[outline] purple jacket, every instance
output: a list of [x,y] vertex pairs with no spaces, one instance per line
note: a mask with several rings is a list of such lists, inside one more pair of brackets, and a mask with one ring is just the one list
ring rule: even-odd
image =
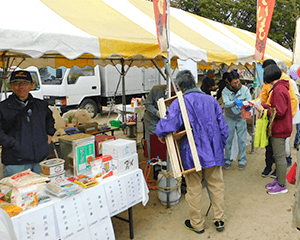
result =
[[[223,149],[224,149],[229,132],[228,126],[224,118],[221,107],[214,97],[205,94],[194,88],[185,92],[184,99],[188,115],[190,121],[197,150],[202,168],[207,168],[215,166],[222,166],[225,162]],[[183,125],[183,120],[178,101],[178,99],[175,99],[168,110],[165,118],[161,119],[157,125],[156,132],[157,136],[164,137],[168,134],[179,130]],[[180,141],[180,152],[183,165],[185,169],[189,169],[194,168],[194,165],[188,141],[185,135]]]

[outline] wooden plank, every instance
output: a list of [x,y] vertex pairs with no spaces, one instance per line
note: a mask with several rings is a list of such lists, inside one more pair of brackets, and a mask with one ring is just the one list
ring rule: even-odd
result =
[[183,175],[196,171],[196,168],[191,168],[193,169],[189,169],[182,172]]
[[181,174],[184,169],[184,167],[183,167],[180,153],[178,144],[177,140],[174,140],[175,146],[177,151],[176,151],[178,158],[178,162],[181,170]]
[[182,92],[180,91],[176,93],[178,94],[177,95],[179,103],[185,128],[186,131],[189,144],[191,150],[194,163],[196,170],[197,171],[201,171],[202,169],[199,159],[197,151],[195,144],[193,135],[188,116],[186,108],[184,101]]
[[[170,161],[172,166],[174,177],[175,178],[179,178],[182,176],[180,168],[178,161],[177,151],[174,142],[173,133],[169,133],[165,138],[169,156],[170,156]],[[166,107],[165,103],[164,98],[162,98],[157,101],[157,102],[159,110],[160,116],[162,119],[166,114]]]
[[173,134],[174,139],[176,140],[181,139],[185,134],[186,136],[186,130],[183,130],[183,131],[176,133]]
[[173,96],[164,100],[165,102],[165,104],[168,108],[170,106],[173,101],[177,98],[176,94],[175,96]]

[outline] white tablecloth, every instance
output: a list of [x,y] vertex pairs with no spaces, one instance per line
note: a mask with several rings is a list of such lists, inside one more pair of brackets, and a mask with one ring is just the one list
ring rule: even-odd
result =
[[94,187],[86,189],[75,195],[61,199],[54,197],[52,201],[48,202],[27,210],[12,218],[12,220],[18,240],[32,239],[39,240],[70,239],[74,240],[91,239],[115,239],[111,218],[112,216],[116,215],[141,202],[146,205],[149,199],[148,195],[149,191],[147,186],[141,168],[120,176],[113,176],[106,179],[102,180],[100,184]]

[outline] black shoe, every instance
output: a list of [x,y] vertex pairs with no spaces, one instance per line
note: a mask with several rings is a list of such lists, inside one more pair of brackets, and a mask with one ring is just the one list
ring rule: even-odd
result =
[[271,175],[272,171],[272,169],[267,168],[266,166],[265,168],[261,175],[263,176],[261,177],[269,177]]
[[276,168],[273,173],[272,171],[272,174],[270,176],[271,178],[275,178],[276,180]]
[[200,234],[204,233],[204,228],[200,230],[196,229],[191,226],[190,220],[186,220],[185,222],[185,226],[186,228],[195,232],[198,234]]
[[216,221],[214,224],[216,228],[216,230],[220,232],[224,230],[225,226],[225,225],[223,221]]

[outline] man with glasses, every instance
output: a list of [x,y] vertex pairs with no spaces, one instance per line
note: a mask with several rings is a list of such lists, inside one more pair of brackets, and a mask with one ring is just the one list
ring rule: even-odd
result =
[[245,86],[240,83],[240,77],[236,70],[230,73],[230,78],[228,83],[226,83],[226,86],[222,92],[222,94],[225,110],[225,118],[229,127],[229,134],[225,148],[225,163],[223,166],[224,169],[228,169],[232,166],[233,159],[231,159],[231,152],[233,140],[235,133],[237,134],[239,154],[238,165],[238,170],[244,170],[246,166],[247,161],[246,156],[246,145],[247,127],[247,123],[245,119],[242,119],[241,113],[241,109],[237,106],[236,100],[241,101],[250,101],[252,98],[249,89]]
[[52,115],[52,111],[48,108],[48,104],[40,99],[33,98],[33,96],[29,93],[32,88],[34,83],[30,74],[28,71],[21,70],[12,72],[10,79],[10,86],[14,93],[8,98],[0,103],[0,144],[2,147],[2,151],[1,158],[4,165],[4,173],[6,177],[24,170],[30,169],[37,173],[41,173],[41,168],[39,163],[47,158],[49,151],[48,143],[51,143],[51,136],[55,134],[54,119]]

